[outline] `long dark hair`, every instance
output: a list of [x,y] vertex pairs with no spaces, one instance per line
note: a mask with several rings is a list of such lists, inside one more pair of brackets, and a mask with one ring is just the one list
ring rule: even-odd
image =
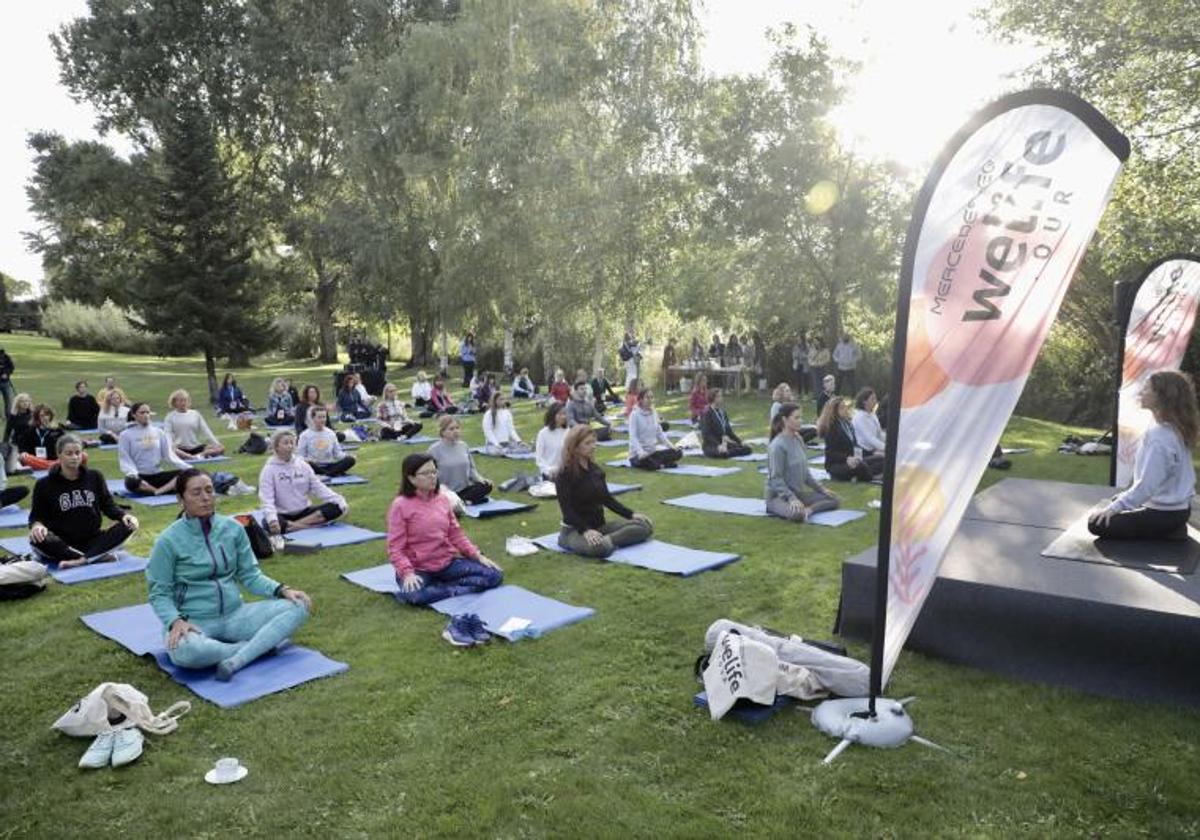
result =
[[866,410],[865,404],[870,398],[876,394],[875,390],[869,386],[865,386],[858,391],[855,397],[854,402],[855,408],[861,410]]
[[555,401],[551,400],[544,414],[543,423],[544,427],[552,430],[557,428],[556,418],[559,413],[565,413],[565,406]]
[[205,472],[195,467],[189,467],[180,471],[176,477],[176,495],[181,500],[185,496],[188,482],[199,476],[208,475]]
[[[432,456],[426,453],[415,453],[406,456],[402,464],[402,477],[399,489],[399,494],[408,497],[415,496],[416,488],[412,481],[412,476],[426,464],[435,460]],[[435,488],[436,493],[440,485],[440,479],[438,484]]]
[[779,410],[771,421],[770,430],[770,440],[772,440],[777,436],[783,432],[784,423],[787,417],[800,410],[799,404],[790,402],[782,404]]
[[1150,376],[1147,386],[1152,388],[1157,397],[1158,407],[1157,412],[1160,422],[1171,425],[1178,432],[1186,447],[1190,450],[1195,448],[1200,431],[1200,419],[1197,408],[1197,396],[1191,377],[1184,373],[1172,370],[1158,372]]

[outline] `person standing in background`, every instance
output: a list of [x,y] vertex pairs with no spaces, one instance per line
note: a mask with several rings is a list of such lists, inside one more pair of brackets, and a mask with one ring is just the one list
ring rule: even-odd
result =
[[818,336],[814,336],[809,343],[809,370],[812,393],[816,395],[821,391],[823,380],[831,361],[830,351],[826,348],[822,339]]
[[855,393],[857,389],[856,367],[861,357],[861,350],[848,334],[843,334],[840,340],[834,349],[832,358],[837,368],[837,384],[839,393]]
[[626,332],[619,351],[619,357],[625,367],[626,374],[625,385],[627,389],[633,381],[639,379],[640,375],[639,371],[641,356],[641,351],[639,343],[632,333]]
[[467,332],[464,336],[460,345],[460,358],[463,368],[463,388],[469,388],[475,370],[476,362],[476,348],[475,337],[472,332]]
[[7,424],[12,412],[12,406],[15,396],[15,391],[11,381],[11,376],[15,369],[15,365],[12,359],[2,347],[0,347],[0,395],[3,399],[6,422],[5,440],[9,439],[10,435]]
[[809,365],[809,349],[804,335],[800,334],[795,339],[791,350],[792,360],[793,382],[797,394],[804,395],[809,391],[808,371]]
[[679,361],[674,337],[668,339],[668,342],[664,349],[662,363],[664,388],[667,393],[673,392],[674,388],[673,379],[674,375],[671,371],[671,368],[677,365]]

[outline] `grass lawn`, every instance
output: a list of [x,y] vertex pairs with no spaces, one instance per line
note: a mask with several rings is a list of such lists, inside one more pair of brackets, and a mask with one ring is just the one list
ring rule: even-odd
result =
[[[147,587],[139,575],[49,590],[31,600],[0,604],[0,632],[6,658],[0,698],[8,723],[0,745],[0,836],[236,837],[245,835],[574,837],[579,836],[1197,836],[1200,828],[1195,782],[1200,764],[1200,716],[1193,710],[1112,701],[1014,681],[905,652],[895,671],[888,694],[920,696],[912,711],[921,734],[954,750],[953,756],[912,745],[893,752],[852,748],[830,768],[819,761],[832,746],[799,711],[782,713],[760,727],[713,721],[692,706],[693,666],[709,622],[725,616],[818,638],[828,637],[837,606],[841,561],[874,543],[879,514],[834,530],[664,507],[660,500],[702,490],[757,497],[763,482],[751,463],[735,477],[704,479],[609,471],[611,479],[646,485],[622,500],[654,518],[659,538],[696,547],[737,551],[742,561],[689,579],[541,552],[528,558],[507,558],[502,545],[509,534],[539,535],[556,530],[559,510],[552,500],[527,514],[465,524],[470,537],[505,567],[508,582],[597,611],[593,618],[538,639],[458,651],[439,639],[445,619],[345,583],[338,574],[386,561],[383,542],[269,559],[266,572],[313,595],[316,612],[296,640],[350,665],[349,672],[223,712],[174,684],[160,670],[85,629],[79,615],[145,601]],[[161,415],[168,392],[180,386],[205,395],[202,362],[64,351],[41,337],[4,336],[16,364],[15,386],[63,410],[75,379],[115,373],[131,397],[147,398]],[[82,771],[75,766],[88,743],[50,730],[57,716],[101,681],[131,682],[149,696],[156,711],[185,698],[194,706],[173,735],[148,738],[145,756],[123,770]],[[1004,444],[1037,450],[1013,457],[1013,476],[1100,483],[1107,479],[1107,460],[1057,455],[1054,447],[1070,428],[1018,417],[1010,424]],[[344,488],[352,523],[381,530],[407,448],[380,444],[359,449],[359,471],[371,484]],[[331,367],[279,364],[244,372],[239,382],[257,405],[271,377],[284,374],[329,388]],[[201,776],[221,756],[237,756],[251,771],[245,782],[225,788],[209,787]],[[730,401],[731,415],[748,437],[764,433],[765,398]],[[143,555],[175,510],[136,507],[144,528],[130,548]],[[481,457],[480,470],[497,482],[527,465]],[[848,507],[864,509],[877,487],[839,486]],[[237,456],[231,469],[255,485],[263,458]],[[531,405],[516,410],[519,431],[532,441],[539,419]],[[116,453],[91,451],[92,465],[115,477]],[[685,416],[678,396],[660,402],[664,418]],[[223,513],[249,509],[252,499],[222,500]],[[468,418],[467,439],[482,443],[479,418]],[[244,434],[217,431],[235,449]],[[602,461],[620,457],[621,449],[601,450]]]

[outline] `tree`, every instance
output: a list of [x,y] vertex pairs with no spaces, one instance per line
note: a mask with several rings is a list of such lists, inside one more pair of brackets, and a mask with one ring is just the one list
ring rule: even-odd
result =
[[203,108],[188,101],[177,103],[177,117],[161,126],[164,171],[157,188],[156,220],[150,232],[154,253],[139,284],[138,307],[147,328],[165,336],[179,348],[198,348],[204,355],[211,400],[217,398],[216,358],[228,356],[234,364],[245,364],[249,354],[267,348],[273,339],[266,308],[261,306],[251,265],[251,248],[237,208],[235,194],[219,163],[214,130]]

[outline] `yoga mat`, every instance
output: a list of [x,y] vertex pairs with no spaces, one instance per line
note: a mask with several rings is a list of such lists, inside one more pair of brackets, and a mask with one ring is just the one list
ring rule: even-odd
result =
[[[829,481],[831,478],[828,472],[823,467],[810,466],[809,473],[816,481]],[[763,466],[763,467],[758,468],[758,472],[764,475],[768,474],[769,471],[767,467]]]
[[483,447],[474,447],[469,450],[471,453],[491,457],[506,458],[516,460],[528,460],[536,458],[536,454],[532,451],[526,452],[517,452],[501,454],[494,454],[489,452]]
[[285,540],[291,544],[324,548],[355,544],[385,538],[386,534],[339,522],[285,534]]
[[624,484],[608,482],[607,487],[611,495],[618,495],[623,493],[641,490],[644,485],[636,484]]
[[185,458],[184,460],[187,464],[195,466],[204,464],[222,462],[231,460],[231,457],[227,455],[220,455],[204,458],[200,457],[190,458]]
[[1200,561],[1200,532],[1189,526],[1187,540],[1124,540],[1098,539],[1087,530],[1087,519],[1085,515],[1056,538],[1040,554],[1045,557],[1150,571],[1173,572],[1184,575],[1194,574]]
[[[740,559],[740,555],[706,551],[679,546],[655,540],[618,549],[605,560],[612,562],[645,568],[666,573],[689,576],[725,565]],[[557,553],[568,553],[557,544],[557,532],[533,539],[538,546]]]
[[13,504],[0,509],[0,528],[20,528],[27,527],[30,511],[22,509],[17,504]]
[[110,578],[128,574],[144,572],[148,564],[148,558],[138,557],[123,551],[117,551],[117,561],[95,563],[61,570],[55,566],[48,566],[48,573],[60,583],[71,585],[89,581]]
[[118,444],[112,443],[103,443],[97,448],[103,451],[109,451],[118,449]]
[[421,444],[426,443],[431,444],[436,442],[437,438],[421,434],[418,434],[406,439],[396,438],[388,440],[380,441],[382,442],[401,444]]
[[[764,500],[745,497],[738,497],[716,494],[699,493],[683,497],[664,500],[664,504],[702,511],[760,517],[768,516]],[[865,517],[865,512],[852,510],[833,510],[813,514],[805,521],[810,524],[834,527]]]
[[597,441],[597,446],[606,448],[627,447],[628,445],[628,440],[624,439],[613,439],[605,441]]
[[1018,448],[1002,448],[1000,452],[1004,455],[1022,454],[1031,452],[1034,450],[1028,447]]
[[[741,470],[737,467],[716,467],[704,465],[680,465],[669,468],[652,471],[667,474],[700,476],[707,477],[717,477],[734,474]],[[607,466],[619,468],[633,468],[628,458],[623,460],[607,462]]]
[[535,509],[537,504],[517,502],[504,499],[489,499],[482,504],[464,505],[466,516],[476,519],[489,518],[496,516]]
[[359,475],[348,475],[345,474],[333,477],[325,476],[318,476],[322,483],[328,486],[351,485],[364,484],[369,483],[369,480]]
[[85,429],[66,429],[65,431],[81,436],[88,435],[94,435],[99,434],[100,430],[99,428],[87,428]]
[[751,453],[746,455],[733,457],[728,460],[743,462],[762,462],[768,460],[768,455],[765,453]]
[[348,665],[330,659],[316,651],[292,644],[282,645],[274,655],[262,657],[235,674],[228,683],[215,680],[215,668],[199,670],[182,669],[170,662],[165,649],[165,632],[149,604],[140,604],[85,616],[81,620],[93,631],[116,642],[139,656],[151,655],[159,667],[174,681],[188,688],[199,696],[223,708],[231,708],[314,679],[334,675],[348,670]]
[[28,475],[35,480],[38,480],[46,477],[50,474],[48,469],[41,469],[39,470],[34,470]]
[[769,442],[769,438],[765,437],[753,437],[743,439],[743,443],[752,446],[766,446]]
[[[594,614],[594,609],[573,606],[529,591],[519,586],[507,585],[481,593],[454,597],[429,605],[435,610],[446,615],[474,613],[481,618],[488,630],[511,641],[527,637],[535,638],[547,632],[587,618]],[[394,569],[389,563],[378,566],[342,574],[345,580],[378,593],[395,595],[399,590]],[[505,626],[513,618],[529,621],[530,625],[518,629],[513,625]]]
[[26,535],[0,538],[0,548],[15,556],[22,556],[30,553],[30,544]]
[[174,493],[169,493],[156,496],[142,496],[130,494],[126,488],[123,479],[107,479],[106,484],[111,494],[129,501],[148,506],[163,506],[176,504],[178,500]]

